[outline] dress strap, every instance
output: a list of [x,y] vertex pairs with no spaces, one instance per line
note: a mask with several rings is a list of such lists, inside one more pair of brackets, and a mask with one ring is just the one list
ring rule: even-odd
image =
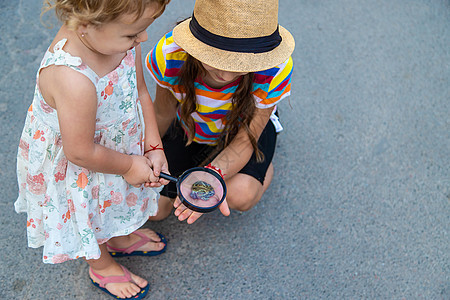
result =
[[76,67],[81,66],[82,62],[81,58],[73,56],[67,52],[62,49],[67,41],[66,37],[55,44],[53,48],[53,52],[47,51],[43,60],[41,64],[41,69],[50,65],[63,65]]
[[64,38],[56,43],[53,48],[53,53],[48,50],[47,51],[41,63],[40,69],[47,67],[51,65],[63,65],[71,68],[81,73],[87,77],[96,85],[99,79],[97,75],[86,65],[85,65],[80,57],[73,56],[69,53],[63,50],[63,48],[68,39]]

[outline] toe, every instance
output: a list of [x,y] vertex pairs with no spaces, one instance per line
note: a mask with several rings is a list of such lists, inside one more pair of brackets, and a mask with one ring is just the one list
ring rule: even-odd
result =
[[124,292],[124,293],[126,296],[126,298],[129,298],[137,294],[138,293],[134,291],[133,286],[134,285],[130,285]]
[[161,239],[157,233],[152,230],[146,228],[144,229],[138,231],[140,231],[153,241],[157,242],[161,241]]
[[132,296],[127,294],[129,293],[123,292],[122,293],[123,296],[121,297],[125,299],[128,298],[130,298]]
[[165,246],[165,243],[161,241],[161,239],[159,235],[155,232],[149,229],[143,229],[139,231],[141,231],[151,240],[147,243],[138,248],[138,250],[143,251],[158,251],[162,250]]
[[158,250],[158,251],[163,249],[165,246],[165,244],[161,242],[153,244],[155,245],[156,250]]
[[137,295],[140,291],[141,289],[136,285],[131,286],[128,290],[129,296],[130,294],[129,298],[130,297]]
[[[143,278],[133,274],[132,277],[133,281],[140,287],[138,288],[144,288],[147,286],[148,282],[148,281]],[[138,291],[139,293],[140,289]]]
[[165,246],[165,244],[161,242],[155,242],[151,241],[142,246],[143,247],[139,250],[146,251],[158,251],[162,250]]

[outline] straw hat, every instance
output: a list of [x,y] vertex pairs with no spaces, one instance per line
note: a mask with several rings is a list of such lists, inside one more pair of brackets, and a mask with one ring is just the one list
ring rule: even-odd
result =
[[278,0],[196,0],[193,16],[179,24],[173,30],[174,41],[188,53],[200,61],[217,69],[236,72],[254,72],[268,69],[280,64],[290,57],[295,47],[294,37],[287,30],[278,24]]

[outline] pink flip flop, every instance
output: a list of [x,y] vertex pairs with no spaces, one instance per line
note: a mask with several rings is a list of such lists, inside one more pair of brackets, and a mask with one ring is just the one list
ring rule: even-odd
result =
[[[106,288],[106,284],[111,283],[118,283],[131,282],[136,283],[132,280],[130,272],[126,269],[126,268],[121,265],[120,265],[124,272],[124,275],[118,276],[111,276],[105,277],[100,275],[96,273],[90,267],[90,270],[94,276],[95,276],[99,279],[98,283],[91,278],[90,278],[93,285],[110,295],[117,299],[121,299],[109,292]],[[148,283],[143,289],[142,287],[140,292],[136,295],[129,298],[124,298],[127,299],[143,299],[147,294],[149,290],[150,286]]]
[[110,252],[110,255],[114,257],[137,256],[154,256],[159,255],[165,252],[167,246],[167,242],[165,238],[162,234],[158,233],[157,234],[165,245],[164,248],[158,251],[135,251],[140,247],[145,244],[152,241],[152,240],[142,233],[138,231],[132,232],[142,238],[141,239],[129,247],[125,249],[112,247],[107,243],[107,246]]

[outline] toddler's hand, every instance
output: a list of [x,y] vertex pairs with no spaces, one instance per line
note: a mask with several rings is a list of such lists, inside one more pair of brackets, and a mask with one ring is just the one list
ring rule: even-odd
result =
[[[168,167],[168,165],[164,151],[160,150],[153,150],[155,151],[150,151],[145,154],[145,157],[147,157],[153,170],[153,174],[155,177],[159,177],[160,173],[161,172],[165,172],[163,173],[169,174]],[[168,184],[169,182],[168,180],[161,178],[159,178],[158,182],[155,182],[147,183],[146,186],[155,187],[159,187],[159,186]]]
[[128,171],[123,175],[124,179],[130,184],[135,187],[140,187],[144,183],[149,181],[152,182],[157,182],[159,178],[155,177],[151,168],[150,161],[146,157],[138,155],[131,155],[132,160],[132,164]]

